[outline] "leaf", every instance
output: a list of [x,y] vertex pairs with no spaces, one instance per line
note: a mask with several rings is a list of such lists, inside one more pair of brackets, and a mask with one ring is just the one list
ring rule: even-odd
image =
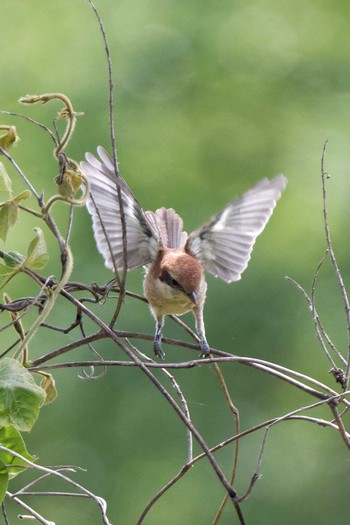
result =
[[7,266],[1,263],[0,264],[0,277],[4,277],[9,275],[13,273],[14,273],[14,269]]
[[[7,448],[19,454],[30,461],[34,462],[36,459],[28,453],[25,444],[21,435],[15,427],[11,426],[0,427],[0,443]],[[0,450],[0,461],[5,464],[9,475],[10,480],[29,466],[25,461],[6,451]]]
[[6,151],[12,146],[20,139],[17,135],[15,126],[7,126],[6,133],[0,135],[0,147],[4,150]]
[[70,198],[74,196],[74,195],[81,185],[83,180],[81,176],[78,172],[72,170],[68,170],[64,173],[62,182],[58,185],[58,190],[61,196]]
[[17,195],[18,196],[13,197],[12,201],[16,203],[20,203],[22,200],[26,200],[30,198],[31,196],[31,192],[28,190],[24,190],[24,191]]
[[45,400],[46,395],[44,390],[36,384],[30,372],[15,359],[5,358],[0,361],[0,426],[6,426],[13,425],[17,430],[24,431],[30,431],[39,415],[39,410]]
[[4,164],[0,161],[0,192],[6,192],[10,195],[12,195],[12,182],[5,168]]
[[26,258],[25,256],[24,256],[20,253],[16,251],[11,251],[9,252],[4,254],[4,261],[7,267],[12,269],[21,267],[24,262],[25,262]]
[[43,233],[40,228],[34,228],[36,235],[34,239],[30,243],[28,249],[25,265],[30,267],[34,269],[41,269],[45,267],[48,261],[49,257]]
[[44,403],[45,405],[50,403],[54,401],[58,395],[57,390],[55,386],[55,381],[52,375],[50,374],[46,374],[48,375],[45,375],[40,383],[41,388],[46,392],[46,397]]
[[8,471],[4,463],[0,460],[0,503],[2,503],[6,494],[7,489],[8,485],[9,477]]
[[6,241],[7,234],[9,229],[16,223],[18,216],[18,205],[12,201],[8,201],[1,206],[0,211],[0,238],[4,241]]

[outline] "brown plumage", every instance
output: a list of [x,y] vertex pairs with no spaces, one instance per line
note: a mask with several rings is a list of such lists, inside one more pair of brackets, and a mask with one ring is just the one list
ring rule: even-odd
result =
[[104,257],[106,266],[112,269],[121,269],[123,265],[123,242],[117,186],[121,191],[126,227],[126,245],[127,269],[145,266],[144,292],[156,321],[156,330],[154,338],[154,351],[158,357],[165,358],[161,346],[162,331],[165,315],[175,314],[180,315],[192,310],[196,320],[196,327],[200,342],[201,356],[207,356],[210,351],[206,338],[203,317],[203,311],[207,287],[204,270],[229,282],[238,280],[248,263],[255,240],[264,228],[286,184],[286,180],[282,175],[270,180],[264,179],[238,199],[234,199],[218,214],[188,236],[183,230],[183,221],[173,209],[160,208],[154,212],[144,212],[125,181],[115,171],[113,162],[103,148],[99,147],[98,151],[101,161],[88,152],[86,156],[87,162],[82,162],[81,167],[89,179],[91,196],[87,204],[88,209],[92,216],[94,232],[98,248]]

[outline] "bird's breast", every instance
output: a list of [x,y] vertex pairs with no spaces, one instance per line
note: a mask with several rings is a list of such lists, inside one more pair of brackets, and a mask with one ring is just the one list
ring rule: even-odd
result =
[[152,274],[148,273],[145,277],[144,284],[144,292],[150,306],[156,317],[167,315],[181,315],[193,309],[196,305],[204,303],[205,298],[206,284],[204,280],[197,294],[196,304],[194,304],[190,297],[183,292],[172,288],[167,284],[158,279],[153,278]]

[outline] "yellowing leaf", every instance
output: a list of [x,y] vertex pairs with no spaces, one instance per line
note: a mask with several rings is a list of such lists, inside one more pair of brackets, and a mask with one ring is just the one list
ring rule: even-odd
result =
[[52,375],[50,374],[45,375],[40,383],[41,388],[46,392],[46,396],[44,404],[48,404],[52,402],[56,399],[57,395],[57,390],[55,386],[55,381]]
[[17,204],[11,201],[4,203],[0,208],[0,238],[5,242],[9,229],[16,223],[18,216],[18,208]]
[[62,183],[58,185],[58,189],[59,193],[64,197],[70,198],[74,196],[74,195],[81,185],[83,180],[79,173],[72,170],[68,170],[64,173]]
[[36,269],[41,269],[45,267],[49,259],[49,257],[43,233],[40,228],[33,228],[36,234],[34,239],[30,243],[28,249],[25,265],[31,268]]
[[32,193],[28,190],[25,190],[11,200],[16,203],[20,203],[22,200],[26,200],[30,198],[31,194]]
[[6,192],[11,195],[12,195],[12,182],[5,168],[4,164],[0,161],[0,192]]
[[17,135],[15,126],[6,126],[6,132],[1,135],[0,136],[0,147],[6,151],[20,139]]

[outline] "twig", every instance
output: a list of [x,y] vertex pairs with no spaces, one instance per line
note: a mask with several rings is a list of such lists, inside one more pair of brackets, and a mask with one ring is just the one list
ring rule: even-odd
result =
[[53,141],[56,147],[58,146],[58,143],[56,139],[55,135],[48,127],[41,123],[25,115],[14,112],[0,110],[0,114],[17,117],[27,121],[31,124],[33,124],[37,126],[47,132]]
[[[192,462],[186,465],[170,480],[157,493],[152,499],[142,513],[136,525],[141,525],[149,511],[165,492],[166,492],[180,480],[196,463],[204,458],[205,454],[201,453],[193,459]],[[242,439],[244,437],[281,420],[280,418],[273,418],[244,431],[218,444],[211,448],[212,453],[221,449],[235,441]],[[338,431],[338,426],[323,419],[306,416],[287,414],[283,419],[290,421],[303,421],[313,423],[324,427],[328,427]],[[255,473],[243,498],[245,500],[250,493],[256,481],[257,480],[252,481],[256,474]],[[262,459],[261,448],[260,450],[258,464],[260,469]]]
[[346,359],[342,356],[333,343],[325,330],[321,322],[316,308],[315,301],[315,288],[316,280],[315,276],[318,272],[325,258],[323,258],[319,264],[316,270],[313,281],[312,286],[312,297],[310,297],[304,288],[297,281],[290,277],[286,275],[286,279],[294,285],[303,295],[313,316],[314,325],[317,338],[323,351],[334,369],[336,366],[332,358],[329,353],[327,348],[324,342],[323,337],[324,337],[327,343],[341,361],[346,365]]
[[30,190],[39,202],[40,201],[40,197],[38,193],[36,191],[34,187],[15,161],[4,149],[0,147],[0,154],[4,155],[9,161],[22,178]]
[[[29,515],[35,518],[35,519],[44,525],[56,525],[51,521],[47,520],[30,506],[22,501],[22,500],[8,491],[7,490],[6,495],[6,496],[16,503],[25,510],[31,514]],[[20,518],[24,519],[26,517],[24,516],[20,516]]]
[[2,513],[4,520],[5,525],[9,525],[8,517],[7,515],[6,508],[4,503],[3,501],[1,506],[2,510]]
[[[239,411],[233,403],[230,395],[225,381],[222,373],[218,363],[214,363],[213,366],[224,394],[228,407],[234,418],[235,424],[235,433],[237,436],[240,432],[240,424]],[[233,463],[231,475],[230,480],[231,485],[235,484],[234,483],[237,469],[238,462],[239,440],[236,440],[235,442]],[[217,525],[222,514],[226,504],[228,500],[228,495],[226,494],[219,508],[213,521],[213,525]]]
[[[114,121],[114,91],[112,63],[110,54],[110,50],[107,37],[102,20],[92,0],[88,0],[94,12],[98,22],[103,39],[108,66],[109,105],[109,116],[110,136],[112,148],[113,162],[116,175],[119,175],[115,134]],[[127,270],[127,247],[126,224],[121,189],[117,184],[118,203],[120,214],[122,237],[123,263],[122,275],[120,281],[120,292],[116,308],[109,325],[112,329],[118,316],[124,299]],[[113,254],[111,252],[112,260],[114,260]],[[107,235],[106,236],[107,243],[108,242]],[[116,275],[119,273],[116,270]]]
[[[226,478],[202,436],[187,418],[183,411],[179,407],[173,398],[149,369],[147,365],[136,356],[130,350],[113,331],[109,326],[108,326],[91,311],[76,299],[72,295],[69,300],[78,307],[79,306],[84,313],[104,331],[106,335],[116,343],[140,369],[148,378],[165,398],[185,425],[187,426],[203,450],[220,482],[228,493],[230,497],[239,518],[241,525],[245,523],[239,506],[236,501],[238,495]],[[63,296],[71,295],[62,290]]]
[[341,273],[337,263],[332,243],[328,219],[327,201],[326,186],[325,182],[327,175],[324,168],[325,164],[325,155],[327,143],[329,141],[326,141],[323,146],[321,162],[322,198],[323,196],[323,210],[324,224],[326,239],[331,261],[335,272],[344,306],[346,318],[348,335],[348,354],[343,389],[347,390],[349,382],[350,370],[350,306],[348,297]]
[[[0,450],[1,450],[16,457],[25,463],[30,467],[41,472],[47,473],[59,478],[71,485],[91,499],[96,503],[100,510],[103,522],[106,525],[111,525],[106,514],[106,502],[102,498],[97,496],[81,485],[60,472],[47,467],[45,467],[31,461],[15,451],[8,448],[0,444]],[[8,493],[8,496],[24,508],[30,511],[33,516],[37,517],[37,519],[42,518],[36,512],[25,504],[15,495]],[[49,525],[49,523],[45,519],[42,523]]]
[[[184,413],[189,421],[191,421],[190,413],[187,401],[178,383],[168,370],[163,367],[161,369],[171,383],[180,399],[183,409]],[[193,443],[192,434],[190,429],[186,428],[187,432],[188,451],[187,456],[187,463],[191,462],[193,458]],[[127,341],[134,352],[135,352],[148,363],[156,362],[141,352],[127,340]]]

